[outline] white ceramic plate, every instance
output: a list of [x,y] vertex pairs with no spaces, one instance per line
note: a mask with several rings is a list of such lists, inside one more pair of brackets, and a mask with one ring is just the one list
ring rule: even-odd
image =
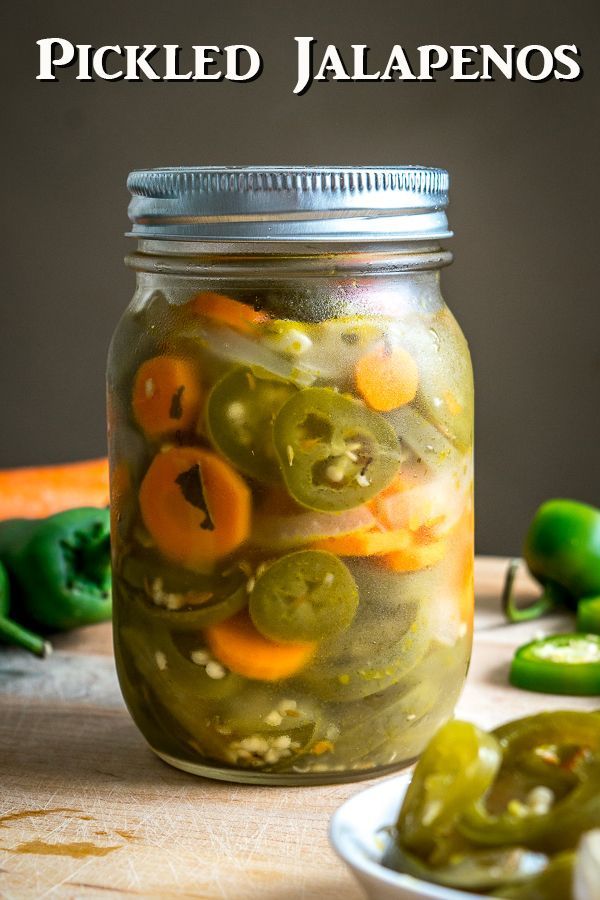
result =
[[384,829],[395,822],[410,779],[409,773],[384,781],[354,795],[339,808],[332,818],[330,829],[330,839],[336,852],[349,867],[372,900],[416,900],[420,898],[431,898],[435,900],[473,900],[480,895],[446,888],[385,868],[380,862],[390,840]]

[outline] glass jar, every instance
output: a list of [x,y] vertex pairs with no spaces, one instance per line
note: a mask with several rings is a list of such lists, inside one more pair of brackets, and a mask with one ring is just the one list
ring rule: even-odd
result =
[[412,167],[389,169],[182,169],[139,172],[130,175],[132,233],[140,242],[128,262],[136,272],[137,288],[111,342],[108,393],[114,592],[114,641],[121,688],[133,718],[154,751],[172,765],[200,775],[240,782],[298,784],[350,781],[388,772],[414,760],[438,726],[450,717],[469,665],[473,615],[472,375],[467,343],[440,293],[439,269],[452,259],[439,240],[450,235],[446,221],[447,172]]

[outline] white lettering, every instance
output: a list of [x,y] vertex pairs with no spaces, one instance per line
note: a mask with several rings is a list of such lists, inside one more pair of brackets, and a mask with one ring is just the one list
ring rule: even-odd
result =
[[495,80],[491,72],[492,64],[500,71],[504,78],[512,81],[514,77],[514,55],[515,45],[504,45],[504,57],[490,45],[485,44],[481,46],[482,56],[482,70],[481,81]]
[[198,81],[211,80],[218,81],[222,79],[222,73],[218,71],[212,74],[207,71],[207,66],[216,64],[217,60],[209,54],[219,54],[221,49],[217,46],[205,45],[199,45],[193,47],[195,57],[194,72],[194,80]]
[[467,66],[473,65],[475,61],[468,53],[478,53],[480,49],[476,46],[468,45],[451,45],[452,57],[452,73],[449,79],[458,81],[471,80],[478,80],[480,75],[479,71],[468,73],[465,70]]
[[157,74],[147,60],[158,50],[157,45],[151,44],[145,44],[140,46],[136,45],[126,45],[124,49],[126,54],[126,68],[125,81],[141,81],[141,72],[150,80],[155,81],[160,81],[161,77]]
[[165,55],[165,70],[164,81],[186,81],[191,79],[192,75],[191,70],[186,73],[179,73],[179,57],[181,50],[180,45],[164,45]]
[[328,81],[328,72],[333,72],[333,81],[348,81],[352,79],[346,70],[339,51],[334,44],[329,44],[325,51],[322,63],[314,80],[319,81]]
[[[527,80],[532,81],[542,81],[548,79],[552,74],[554,67],[554,57],[551,51],[547,48],[541,45],[530,45],[520,50],[517,54],[516,63],[517,70],[520,75]],[[529,67],[531,58],[539,52],[542,56],[542,68],[536,75],[531,72]]]
[[[262,69],[262,58],[255,48],[247,45],[240,44],[225,46],[226,66],[226,79],[233,81],[251,81],[259,75]],[[248,56],[248,68],[246,72],[242,74],[240,70],[243,55]]]
[[380,71],[370,74],[365,71],[367,62],[368,45],[362,44],[352,44],[354,55],[354,68],[352,80],[357,81],[375,81],[380,79]]
[[393,48],[380,81],[391,81],[395,79],[392,73],[397,72],[401,81],[412,81],[417,80],[417,76],[413,73],[408,59],[402,46],[396,44]]
[[560,45],[555,48],[554,53],[557,63],[563,63],[566,67],[567,71],[563,73],[555,70],[555,76],[557,80],[576,80],[582,76],[582,69],[578,62],[570,58],[567,54],[570,52],[575,57],[579,57],[579,51],[576,45]]
[[445,48],[438,45],[425,45],[418,48],[420,62],[419,81],[428,81],[435,80],[431,72],[434,70],[444,69],[447,65],[449,60],[449,53]]
[[[70,42],[61,38],[56,38],[52,39],[44,39],[37,41],[37,45],[40,47],[39,56],[40,67],[36,80],[49,81],[56,81],[57,79],[54,73],[55,67],[71,65],[75,58],[75,46]],[[61,49],[61,54],[58,58],[53,55],[53,48]]]
[[119,80],[123,78],[123,71],[119,70],[114,73],[109,73],[106,69],[105,64],[105,60],[109,53],[115,53],[121,55],[122,51],[120,45],[107,45],[101,47],[94,52],[92,60],[92,65],[94,73],[103,80]]
[[315,41],[314,37],[295,37],[294,39],[298,45],[297,50],[297,82],[295,87],[293,93],[299,95],[305,92],[309,88],[312,83],[312,46]]

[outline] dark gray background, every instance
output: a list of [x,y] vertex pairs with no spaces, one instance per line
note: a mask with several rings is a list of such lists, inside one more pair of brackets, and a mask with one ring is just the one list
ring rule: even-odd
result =
[[[106,349],[113,328],[132,291],[132,276],[121,263],[127,248],[125,175],[134,167],[183,164],[321,163],[442,165],[451,171],[454,266],[444,274],[445,295],[470,340],[477,377],[477,550],[490,553],[516,553],[533,508],[549,495],[565,495],[600,503],[600,318],[597,283],[600,16],[598,2],[479,2],[432,0],[408,3],[390,0],[273,2],[119,0],[43,2],[25,1],[7,6],[3,41],[2,242],[4,257],[1,309],[0,396],[3,422],[0,466],[52,462],[103,454],[105,445],[103,378]],[[435,84],[316,84],[303,98],[295,97],[295,35],[310,35],[343,48],[354,42],[370,44],[373,61],[384,65],[392,44],[543,44],[576,43],[582,51],[584,77],[578,82],[451,83],[444,73]],[[61,36],[78,43],[252,44],[264,55],[264,74],[252,83],[77,83],[68,71],[59,83],[37,83],[37,39]]]

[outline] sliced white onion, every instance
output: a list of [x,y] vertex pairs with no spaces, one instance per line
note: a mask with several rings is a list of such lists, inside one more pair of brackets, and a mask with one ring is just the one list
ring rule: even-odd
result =
[[367,507],[361,506],[354,509],[339,513],[323,513],[307,511],[292,515],[257,514],[253,522],[252,537],[253,543],[268,550],[278,550],[312,543],[323,538],[346,535],[358,531],[366,530],[375,526],[376,520]]

